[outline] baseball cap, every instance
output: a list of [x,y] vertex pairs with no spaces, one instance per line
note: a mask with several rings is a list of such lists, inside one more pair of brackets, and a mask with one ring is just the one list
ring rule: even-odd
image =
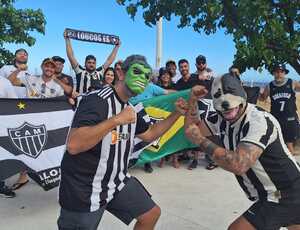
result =
[[206,57],[202,55],[198,55],[200,56],[197,56],[196,61],[197,64],[203,64],[204,63],[205,65],[206,61]]
[[55,68],[56,66],[56,65],[54,61],[50,58],[45,58],[42,63],[42,67],[43,66],[47,64],[52,64]]
[[60,62],[64,64],[65,63],[65,59],[59,56],[53,56],[52,59],[54,62],[56,61]]
[[171,60],[167,60],[166,65],[167,66],[170,64],[172,64],[176,66],[176,62],[174,60],[170,59]]
[[27,54],[28,56],[28,52],[23,48],[19,48],[21,49],[17,49],[15,52],[15,55],[20,52],[23,52]]
[[273,68],[272,72],[275,72],[277,70],[281,70],[285,71],[286,74],[290,73],[289,72],[289,71],[290,70],[286,69],[286,65],[284,64],[275,64]]

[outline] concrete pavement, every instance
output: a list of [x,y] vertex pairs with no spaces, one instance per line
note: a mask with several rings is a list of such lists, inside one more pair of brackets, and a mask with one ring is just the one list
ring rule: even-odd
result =
[[[131,170],[131,174],[140,179],[153,196],[153,199],[158,203],[162,210],[162,215],[157,226],[156,230],[224,230],[232,221],[246,210],[251,204],[241,190],[233,175],[219,168],[212,171],[205,170],[203,161],[197,169],[191,171],[186,169],[187,165],[182,165],[180,169],[175,169],[168,165],[161,169],[154,166],[154,172],[151,174],[145,174],[141,168],[136,168]],[[37,185],[31,181],[28,185],[17,191],[17,197],[13,199],[0,199],[0,230],[52,230],[57,229],[56,224],[59,208],[57,200],[57,189],[45,192]],[[102,219],[99,229],[112,230],[121,230],[132,229],[133,223],[128,227],[110,214],[106,212]],[[7,182],[11,184],[17,179],[11,177]]]

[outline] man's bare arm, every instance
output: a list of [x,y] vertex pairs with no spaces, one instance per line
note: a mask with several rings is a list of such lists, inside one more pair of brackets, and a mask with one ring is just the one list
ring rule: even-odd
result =
[[134,109],[128,106],[118,114],[93,126],[88,126],[77,128],[72,128],[69,134],[67,142],[67,149],[70,155],[76,155],[82,152],[84,152],[94,147],[101,140],[111,131],[117,126],[131,123],[135,122],[136,116]]
[[78,62],[75,57],[74,54],[70,39],[67,35],[66,31],[64,31],[64,35],[66,46],[66,50],[67,56],[70,62],[73,69],[77,67],[79,65]]
[[53,77],[54,81],[61,86],[64,91],[66,95],[71,96],[73,91],[73,87],[69,85],[68,84],[68,83],[63,80],[65,79],[58,79],[57,77]]
[[103,65],[103,69],[104,71],[113,63],[115,59],[119,49],[121,45],[121,41],[119,41],[118,44],[116,44],[111,53],[108,57],[104,64]]
[[169,130],[171,127],[177,120],[182,114],[176,111],[175,111],[171,113],[167,118],[152,125],[151,125],[147,131],[137,136],[144,141],[149,142],[151,142],[162,136],[165,132]]
[[8,80],[13,84],[11,85],[18,86],[22,86],[22,83],[20,79],[18,78],[17,77],[20,72],[23,71],[27,70],[27,65],[25,64],[21,64],[17,66],[19,67],[8,76]]
[[200,146],[205,153],[209,154],[212,158],[220,167],[237,175],[241,175],[248,171],[249,168],[255,163],[262,153],[263,149],[251,143],[241,142],[237,147],[235,151],[228,150],[222,147],[217,145],[202,135],[200,131],[199,132],[199,127],[195,125],[191,125],[188,129],[187,133],[190,140],[194,143]]

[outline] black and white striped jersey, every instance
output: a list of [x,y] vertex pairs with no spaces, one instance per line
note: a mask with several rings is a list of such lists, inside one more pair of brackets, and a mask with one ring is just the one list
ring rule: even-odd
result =
[[292,156],[284,142],[279,123],[271,114],[259,108],[252,104],[248,104],[245,113],[235,122],[231,124],[223,119],[222,117],[215,112],[211,112],[205,121],[210,130],[214,134],[219,135],[224,147],[229,150],[235,150],[240,142],[244,142],[251,143],[263,149],[263,153],[256,162],[245,174],[240,176],[236,175],[236,177],[240,185],[250,200],[266,200],[279,203],[278,191],[285,190],[291,187],[297,179],[300,179],[300,168],[294,157]]
[[102,79],[103,71],[102,67],[98,68],[94,71],[92,72],[88,72],[86,69],[79,65],[77,65],[74,69],[74,70],[76,74],[76,91],[80,94],[87,93],[94,90],[98,89],[101,87],[101,83]]
[[[61,180],[59,194],[59,201],[62,208],[73,211],[84,212],[93,212],[109,202],[114,196],[118,192],[124,187],[130,177],[127,166],[134,143],[134,136],[145,132],[149,127],[150,123],[150,119],[143,108],[142,104],[139,104],[134,107],[137,114],[137,118],[136,123],[118,126],[104,137],[98,144],[88,151],[75,155],[70,155],[67,151],[64,155],[61,165]],[[127,106],[133,106],[128,103],[123,103],[113,88],[106,86],[101,89],[93,92],[83,97],[76,112],[73,120],[72,127],[76,128],[88,126],[93,126],[119,113]]]

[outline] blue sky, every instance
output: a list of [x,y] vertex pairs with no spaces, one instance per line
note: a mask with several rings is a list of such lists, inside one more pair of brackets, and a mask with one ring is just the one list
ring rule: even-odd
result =
[[[72,28],[82,30],[112,34],[117,35],[121,38],[122,44],[118,54],[117,59],[123,59],[132,54],[141,54],[145,55],[152,66],[155,66],[156,38],[156,29],[146,26],[140,12],[137,16],[134,21],[127,15],[125,8],[118,5],[115,0],[84,0],[86,1],[56,0],[47,1],[39,0],[18,0],[15,5],[18,8],[31,8],[35,9],[40,8],[44,13],[47,22],[45,35],[33,33],[36,38],[36,44],[32,47],[27,47],[23,45],[6,45],[13,53],[17,48],[24,47],[29,51],[29,68],[31,71],[40,70],[39,67],[43,58],[58,55],[66,58],[65,45],[63,34],[64,28]],[[218,74],[224,73],[232,63],[235,49],[232,39],[229,35],[225,35],[223,31],[218,31],[216,34],[208,36],[194,32],[192,28],[187,28],[181,29],[177,28],[178,18],[173,18],[171,22],[163,21],[163,54],[162,65],[169,59],[177,61],[182,58],[188,59],[190,63],[191,71],[195,71],[195,57],[200,54],[207,56],[208,66]],[[75,55],[78,61],[83,64],[85,56],[89,54],[94,54],[97,58],[98,65],[102,65],[114,46],[101,44],[76,41],[72,41]],[[252,70],[243,74],[243,80],[265,81],[269,81],[273,79],[267,71],[260,73]],[[295,71],[291,71],[289,76],[297,79],[297,75]],[[70,73],[69,64],[66,64],[64,72]]]

